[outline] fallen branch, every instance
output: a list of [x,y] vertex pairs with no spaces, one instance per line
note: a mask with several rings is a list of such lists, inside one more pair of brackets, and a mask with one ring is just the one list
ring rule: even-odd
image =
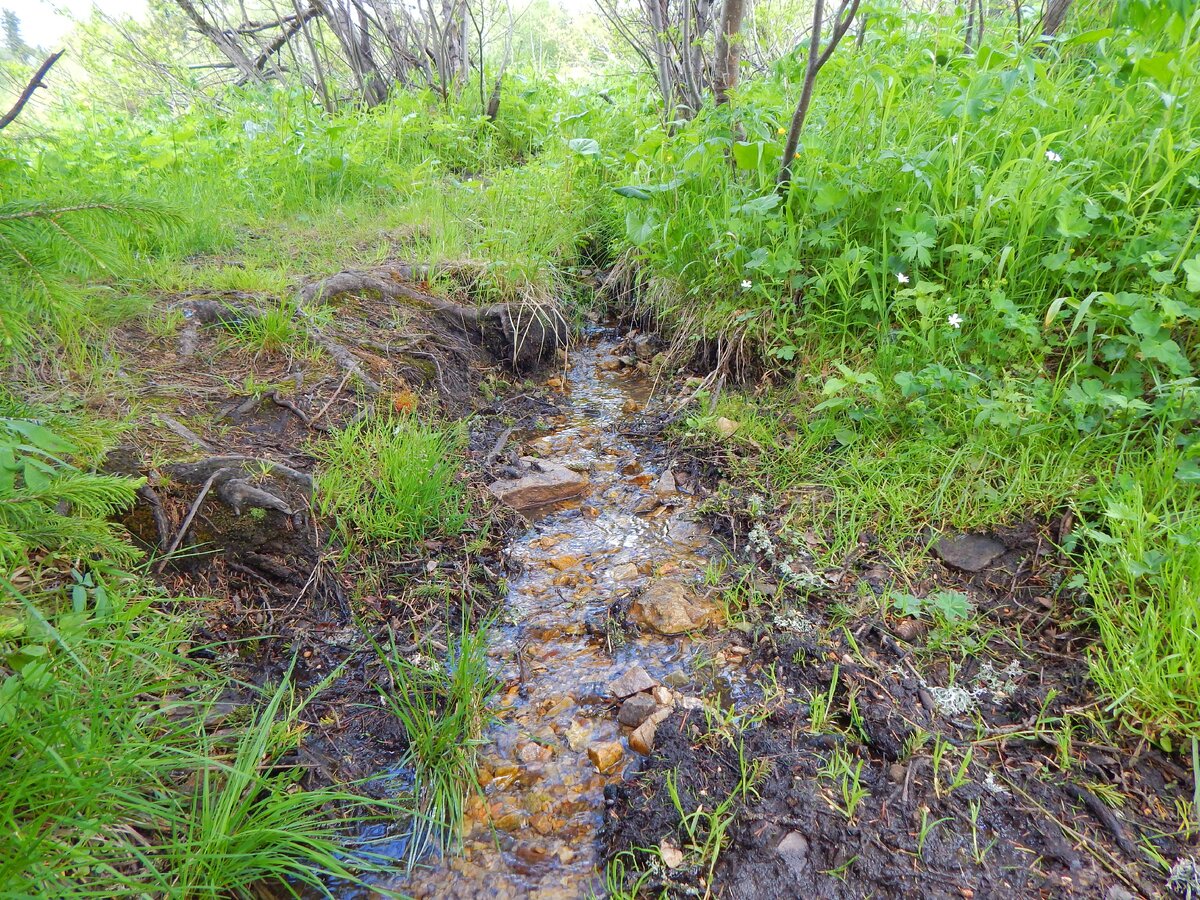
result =
[[161,573],[169,560],[179,547],[195,516],[201,504],[209,492],[217,478],[224,473],[230,472],[228,469],[219,469],[211,474],[204,483],[195,499],[191,505],[178,532],[154,568],[156,572]]
[[229,470],[229,477],[233,477],[235,468],[245,473],[254,468],[268,472],[273,476],[289,481],[310,492],[313,487],[312,477],[281,463],[270,460],[239,455],[227,455],[214,457],[190,463],[177,463],[166,466],[164,470],[173,478],[184,483],[202,483],[212,472],[220,470]]

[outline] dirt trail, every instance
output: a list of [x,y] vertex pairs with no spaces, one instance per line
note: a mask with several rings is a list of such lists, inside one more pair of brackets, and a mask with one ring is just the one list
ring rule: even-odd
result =
[[[571,412],[550,431],[526,444],[527,453],[589,472],[591,487],[584,498],[539,510],[509,548],[510,592],[489,653],[503,685],[496,702],[497,720],[486,735],[481,772],[482,795],[470,798],[464,852],[410,878],[386,885],[417,897],[511,897],[578,898],[597,890],[606,784],[620,781],[642,758],[628,746],[629,729],[618,725],[610,683],[635,665],[642,665],[653,678],[680,686],[691,680],[690,660],[698,644],[686,636],[668,637],[647,629],[627,638],[621,624],[628,601],[652,585],[669,593],[678,585],[699,593],[707,560],[720,549],[707,530],[691,521],[692,495],[666,489],[656,468],[643,468],[642,454],[622,432],[622,423],[646,402],[651,383],[633,368],[614,370],[613,344],[602,340],[575,353],[567,377]],[[621,760],[601,775],[588,750],[608,742],[621,742]]]

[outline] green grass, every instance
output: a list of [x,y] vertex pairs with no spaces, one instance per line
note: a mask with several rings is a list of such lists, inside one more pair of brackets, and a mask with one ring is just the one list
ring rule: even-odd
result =
[[477,790],[477,751],[487,719],[486,701],[495,684],[486,664],[487,628],[473,629],[464,621],[459,634],[451,635],[444,663],[431,653],[406,657],[399,652],[393,635],[390,648],[376,647],[390,677],[390,684],[380,693],[380,700],[403,724],[408,744],[400,765],[412,771],[414,800],[407,849],[410,864],[420,859],[433,846],[445,851],[455,847],[461,839],[465,802],[471,790]]
[[[1079,580],[1093,599],[1092,615],[1101,639],[1090,657],[1092,677],[1112,702],[1113,709],[1136,729],[1169,743],[1175,737],[1200,734],[1200,608],[1196,599],[1200,584],[1200,493],[1190,465],[1173,452],[1150,460],[1094,490],[1083,536],[1084,549]],[[1179,479],[1179,465],[1184,465],[1185,482]]]
[[352,424],[312,447],[321,463],[317,478],[317,512],[336,522],[346,546],[375,545],[377,549],[407,546],[435,535],[458,535],[465,525],[471,508],[459,473],[466,433],[460,426],[434,427],[413,416],[379,418],[373,417]]

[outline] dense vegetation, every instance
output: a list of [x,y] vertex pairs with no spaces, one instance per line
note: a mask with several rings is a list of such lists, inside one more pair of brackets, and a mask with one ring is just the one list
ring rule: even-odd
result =
[[[401,231],[409,261],[472,263],[475,300],[556,301],[576,321],[605,301],[586,287],[593,268],[611,266],[639,312],[676,339],[679,365],[703,351],[742,385],[690,416],[689,432],[749,447],[733,477],[773,498],[818,483],[832,501],[769,508],[783,540],[813,531],[821,563],[838,567],[868,531],[899,561],[925,548],[930,528],[977,529],[1069,514],[1061,590],[1078,592],[1097,640],[1089,667],[1109,720],[1170,750],[1193,750],[1200,735],[1200,469],[1197,321],[1200,315],[1200,12],[1189,2],[1080,6],[1057,36],[1033,41],[1007,11],[990,13],[987,34],[964,48],[961,12],[874,4],[821,71],[789,181],[777,186],[781,149],[807,64],[803,40],[751,60],[727,104],[707,101],[666,123],[653,72],[594,20],[577,26],[610,40],[593,76],[560,81],[574,37],[521,22],[498,116],[485,116],[486,92],[439,83],[394,88],[381,103],[316,103],[313,85],[285,77],[237,87],[169,81],[151,91],[133,63],[96,67],[76,103],[65,90],[0,133],[0,341],[6,374],[0,393],[0,782],[0,893],[51,896],[249,896],[258,882],[370,870],[372,860],[344,856],[343,825],[403,808],[428,822],[460,815],[486,682],[477,633],[451,634],[458,666],[443,679],[378,646],[400,691],[388,701],[410,735],[422,781],[408,798],[370,806],[349,788],[296,790],[297,770],[273,766],[301,741],[304,702],[284,679],[226,725],[216,709],[229,678],[188,655],[196,606],[162,592],[151,563],[112,520],[134,502],[140,480],[101,472],[105,455],[142,414],[110,335],[119,324],[141,320],[151,335],[172,336],[184,323],[161,299],[181,292],[228,291],[274,297],[271,314],[230,331],[251,353],[318,354],[297,324],[293,287],[303,276],[384,261]],[[336,526],[344,552],[461,534],[473,502],[459,482],[464,433],[442,420],[397,412],[398,420],[367,419],[317,441],[319,511]],[[743,40],[769,46],[811,13],[809,7],[768,7]],[[3,61],[17,92],[39,60],[27,53]],[[127,391],[124,418],[93,414],[107,395]],[[154,41],[185,34],[177,10],[155,9],[170,24]],[[116,38],[96,21],[80,33],[90,42]],[[733,437],[720,438],[720,416],[744,423]],[[235,247],[242,264],[220,262]]]

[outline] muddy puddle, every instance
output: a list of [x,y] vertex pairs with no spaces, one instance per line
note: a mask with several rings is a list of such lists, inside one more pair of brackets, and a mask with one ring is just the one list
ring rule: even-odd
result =
[[529,528],[508,547],[509,595],[492,637],[490,660],[502,686],[494,702],[496,718],[481,749],[480,794],[469,798],[462,855],[432,861],[431,867],[383,886],[417,897],[480,898],[506,897],[579,898],[601,892],[599,830],[603,820],[606,786],[633,773],[643,757],[629,746],[630,729],[619,724],[610,684],[638,664],[669,691],[667,702],[685,704],[696,692],[695,656],[703,651],[703,636],[665,635],[645,627],[628,632],[620,626],[630,603],[652,592],[669,599],[686,593],[696,609],[711,610],[704,596],[704,569],[722,549],[706,529],[691,520],[695,499],[663,465],[653,465],[622,429],[648,402],[652,382],[634,368],[618,365],[612,340],[595,340],[573,354],[566,380],[571,412],[522,445],[522,453],[587,472],[591,483],[583,497],[531,513]]

